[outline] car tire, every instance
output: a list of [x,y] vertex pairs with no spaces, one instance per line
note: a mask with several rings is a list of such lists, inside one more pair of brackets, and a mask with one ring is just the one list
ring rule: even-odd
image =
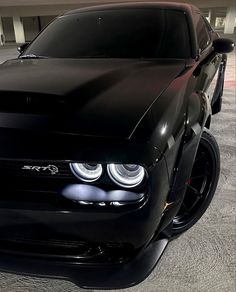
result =
[[172,228],[172,235],[177,236],[191,228],[203,215],[210,204],[215,193],[216,188],[218,183],[220,171],[220,156],[219,147],[214,137],[208,130],[204,130],[204,131],[201,137],[197,152],[193,166],[192,171],[190,178],[187,183],[187,187],[184,199],[180,209],[176,216],[174,218]]

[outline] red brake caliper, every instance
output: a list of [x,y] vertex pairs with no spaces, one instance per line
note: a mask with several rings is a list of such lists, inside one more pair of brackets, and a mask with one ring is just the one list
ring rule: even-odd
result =
[[192,179],[190,178],[186,181],[186,185],[191,185],[192,183]]

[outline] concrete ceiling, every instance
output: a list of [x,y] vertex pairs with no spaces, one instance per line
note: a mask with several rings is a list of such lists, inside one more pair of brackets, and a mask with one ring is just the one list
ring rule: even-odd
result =
[[[124,2],[126,2],[125,0],[124,1],[114,0],[48,0],[16,0],[0,0],[0,6],[4,7],[15,6],[31,6],[38,5],[36,6],[47,5],[62,5],[67,4],[65,5],[76,4],[88,4],[92,3],[96,4],[103,3]],[[132,0],[128,0],[127,2],[129,1],[134,1]]]
[[[0,7],[8,7],[15,6],[13,7],[26,6],[59,5],[81,4],[87,5],[103,3],[125,2],[140,2],[140,0],[127,0],[129,1],[121,0],[122,1],[116,0],[49,0],[16,0],[0,0]],[[186,1],[182,0],[178,0],[175,2],[186,2],[194,4],[199,7],[221,7],[223,3],[224,5],[222,6],[230,6],[235,5],[235,1],[233,0],[224,0],[222,3],[222,0],[192,0]],[[154,2],[156,0],[149,0],[151,1],[145,0],[147,1],[143,0],[142,2],[149,2],[153,1]]]

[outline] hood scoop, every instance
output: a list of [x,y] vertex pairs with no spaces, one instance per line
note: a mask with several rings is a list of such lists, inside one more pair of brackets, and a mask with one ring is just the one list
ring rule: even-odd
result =
[[44,114],[49,114],[61,112],[65,110],[65,103],[66,105],[65,99],[59,96],[46,94],[33,93],[21,92],[1,92],[0,95],[1,96],[0,101],[0,112],[13,113],[21,113]]

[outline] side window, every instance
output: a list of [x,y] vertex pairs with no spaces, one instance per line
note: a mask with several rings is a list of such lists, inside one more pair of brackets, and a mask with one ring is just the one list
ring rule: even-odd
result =
[[210,42],[210,38],[209,34],[208,27],[207,27],[205,22],[201,15],[199,14],[198,20],[196,24],[196,29],[198,44],[201,51],[202,51],[208,46]]

